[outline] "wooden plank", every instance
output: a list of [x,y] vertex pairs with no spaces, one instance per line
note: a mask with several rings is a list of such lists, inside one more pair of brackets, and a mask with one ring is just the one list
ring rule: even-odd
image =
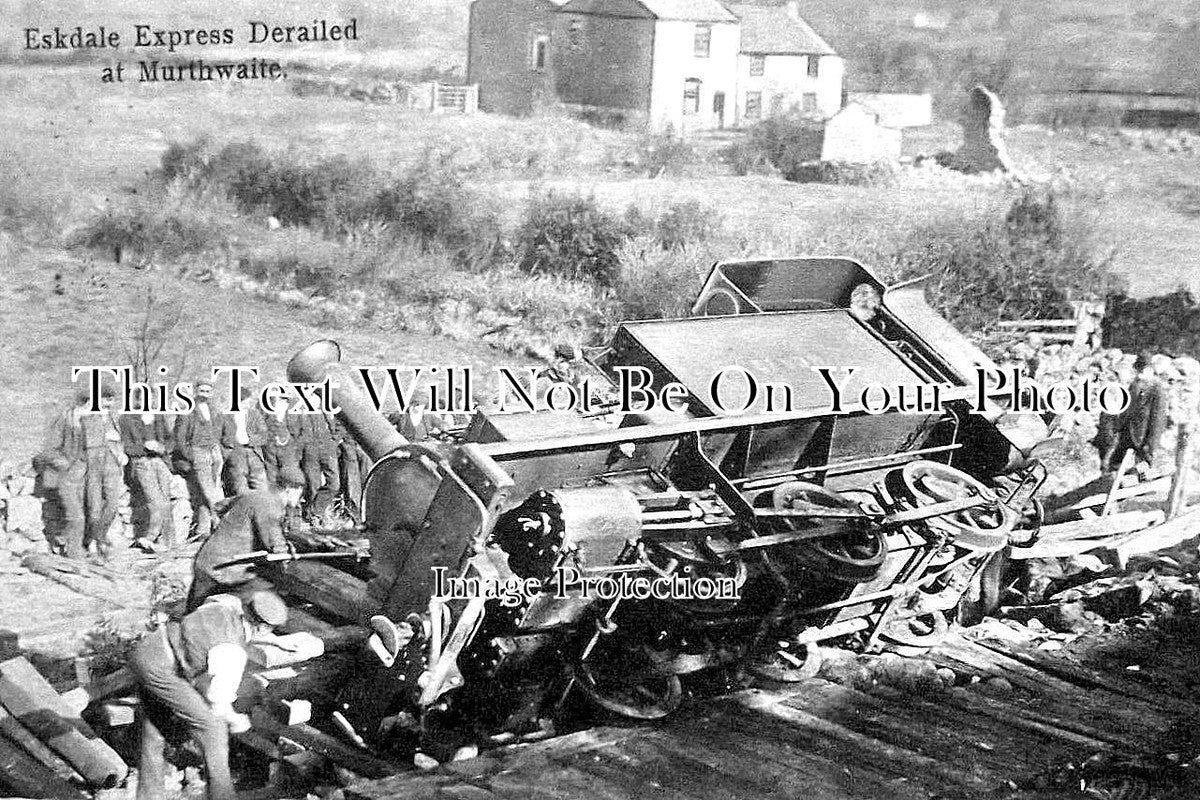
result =
[[[1164,476],[1149,480],[1138,482],[1130,486],[1123,486],[1106,492],[1089,495],[1067,506],[1056,509],[1051,513],[1051,518],[1067,511],[1079,511],[1104,505],[1111,492],[1117,501],[1139,497],[1160,492],[1167,492],[1169,488],[1170,476]],[[1114,481],[1111,486],[1118,487],[1118,484]]]
[[978,645],[1043,671],[1052,676],[1066,680],[1085,689],[1099,688],[1167,710],[1200,717],[1200,706],[1186,692],[1173,690],[1170,686],[1148,687],[1119,675],[1101,672],[1043,651],[1011,644],[982,639],[977,641]]
[[118,608],[137,608],[140,604],[132,604],[121,600],[121,593],[115,591],[112,579],[89,574],[62,570],[57,563],[51,560],[59,557],[46,554],[37,554],[26,557],[23,562],[30,570],[85,596],[99,600]]
[[1115,544],[1113,548],[1123,560],[1130,556],[1154,551],[1172,546],[1186,540],[1200,535],[1200,509],[1193,509],[1171,520],[1142,532],[1132,535],[1126,539]]
[[1003,677],[1015,686],[1031,690],[1047,709],[1071,710],[1071,716],[1081,721],[1092,720],[1095,725],[1118,730],[1124,728],[1165,730],[1170,727],[1173,717],[1169,711],[1146,705],[1132,706],[1128,697],[1112,694],[1100,689],[1086,689],[977,644],[953,637],[930,653],[930,657],[936,662],[949,661],[948,666],[966,669],[968,674]]
[[0,662],[0,701],[13,716],[73,767],[91,786],[107,788],[116,785],[126,776],[128,769],[121,757],[104,742],[80,719],[68,709],[51,685],[22,657]]
[[325,611],[353,623],[364,624],[379,608],[379,603],[368,594],[365,582],[331,566],[314,561],[283,562],[267,573],[278,591],[298,597],[312,603]]
[[10,797],[45,798],[72,798],[77,800],[83,797],[83,793],[57,775],[54,771],[40,763],[30,755],[4,737],[0,737],[0,785],[8,790],[4,795]]
[[261,733],[276,737],[283,736],[314,752],[318,753],[364,777],[378,778],[402,772],[404,768],[390,762],[377,758],[366,751],[343,742],[307,724],[285,725],[259,707],[252,714],[253,729]]
[[849,754],[861,761],[873,759],[886,760],[888,767],[901,770],[906,774],[920,773],[936,778],[950,786],[971,786],[983,788],[973,777],[937,760],[856,732],[840,724],[822,718],[809,712],[794,708],[780,701],[778,697],[763,695],[740,695],[739,702],[747,708],[785,720],[792,726],[807,730],[836,742]]
[[747,715],[742,708],[736,710],[741,720],[730,720],[730,709],[722,707],[697,719],[681,720],[671,725],[669,739],[664,738],[662,746],[671,752],[679,752],[735,776],[740,780],[758,787],[749,797],[778,797],[785,786],[787,797],[819,797],[823,800],[847,800],[860,797],[888,797],[894,800],[927,800],[928,792],[871,769],[861,769],[840,756],[828,758],[783,737],[772,735],[772,728],[758,715]]
[[82,779],[74,769],[51,750],[27,728],[20,723],[6,708],[0,705],[0,732],[12,742],[20,747],[60,778],[67,781]]
[[1100,513],[1102,517],[1110,514],[1117,500],[1122,481],[1127,471],[1132,468],[1135,462],[1135,457],[1133,449],[1126,449],[1122,456],[1119,466],[1114,476],[1112,485]]
[[[882,691],[879,696],[821,681],[804,684],[806,691],[797,692],[787,701],[787,705],[805,710],[872,738],[933,759],[943,765],[956,765],[963,771],[957,780],[963,786],[996,785],[1010,772],[1014,763],[1030,757],[1022,748],[1013,749],[1013,732],[1000,725],[974,717],[963,717],[936,703],[921,704],[917,700],[902,707],[896,700],[898,693]],[[1044,750],[1036,755],[1046,767],[1053,763],[1053,754]]]
[[[1088,753],[1120,747],[1132,752],[1145,751],[1144,744],[1123,734],[1123,730],[1101,729],[1069,717],[1058,715],[1052,711],[1004,700],[990,695],[978,687],[957,687],[945,693],[944,702],[967,713],[984,717],[997,723],[1037,734],[1045,740],[1054,740],[1074,747],[1076,753],[1081,749]],[[1014,737],[1014,742],[1026,746],[1029,739]]]
[[1154,510],[1148,511],[1129,511],[1103,515],[1091,520],[1078,520],[1052,524],[1042,526],[1038,535],[1038,542],[1050,540],[1062,541],[1072,539],[1094,538],[1105,537],[1141,529],[1162,520],[1162,512]]
[[669,781],[669,766],[662,759],[640,758],[626,753],[625,749],[640,737],[635,737],[620,744],[596,748],[559,762],[579,770],[590,777],[593,785],[615,800],[622,797],[639,798],[651,798],[655,800],[691,800],[689,793],[676,786],[664,785],[663,781]]
[[1007,320],[996,323],[997,327],[1014,329],[1043,326],[1054,327],[1074,327],[1077,323],[1074,318],[1069,319],[1063,318],[1045,318],[1039,319]]
[[1194,459],[1193,423],[1188,422],[1179,425],[1175,457],[1175,469],[1169,493],[1167,519],[1174,519],[1182,513],[1185,503],[1187,486],[1191,473],[1191,469]]
[[1031,546],[1010,548],[1010,557],[1018,560],[1038,558],[1061,557],[1078,554],[1101,548],[1110,548],[1125,540],[1127,534],[1148,530],[1165,518],[1161,510],[1121,512],[1109,515],[1043,526],[1036,541]]

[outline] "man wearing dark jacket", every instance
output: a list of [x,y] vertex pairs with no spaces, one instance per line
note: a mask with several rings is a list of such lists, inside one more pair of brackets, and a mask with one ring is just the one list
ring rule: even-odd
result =
[[172,431],[164,414],[128,413],[120,416],[118,424],[124,451],[130,460],[129,467],[131,486],[136,488],[144,507],[144,530],[138,532],[137,542],[147,549],[154,549],[157,544],[170,549],[177,544],[171,505],[171,472],[166,459],[172,448]]
[[340,466],[340,445],[338,439],[339,422],[331,415],[309,413],[296,415],[294,422],[290,421],[300,447],[301,466],[305,479],[306,513],[311,517],[317,517],[324,513],[333,499],[341,491]]
[[1139,372],[1129,388],[1130,403],[1122,414],[1102,420],[1096,443],[1101,449],[1101,467],[1104,472],[1116,471],[1128,450],[1133,450],[1137,460],[1149,466],[1153,466],[1167,424],[1170,398],[1166,387],[1156,374],[1147,353],[1140,354],[1133,368]]
[[144,637],[135,648],[129,665],[138,679],[142,722],[137,800],[159,800],[164,797],[164,747],[167,735],[175,739],[181,725],[198,745],[205,764],[208,800],[237,800],[229,764],[229,731],[240,732],[249,728],[249,718],[233,709],[247,658],[245,645],[258,635],[286,622],[287,609],[279,595],[265,591],[255,593],[244,602],[229,595],[216,595],[177,622],[171,622]]
[[238,496],[227,509],[219,525],[197,553],[194,561],[193,580],[187,603],[188,610],[194,610],[209,596],[219,593],[244,594],[266,586],[266,582],[257,578],[252,562],[228,563],[239,556],[263,550],[273,553],[287,552],[288,547],[284,534],[284,522],[288,508],[298,505],[301,491],[299,486],[286,480],[269,490],[253,490]]
[[267,426],[262,411],[254,400],[254,392],[248,388],[243,394],[240,411],[230,411],[224,417],[221,440],[225,464],[225,477],[230,496],[241,494],[251,489],[267,488],[267,480],[263,449],[268,437]]
[[44,510],[54,509],[46,519],[45,536],[52,552],[80,560],[85,556],[84,541],[86,522],[85,481],[87,466],[83,445],[83,435],[79,420],[86,411],[88,400],[85,393],[77,396],[71,406],[55,416],[48,429],[43,450],[34,460],[39,472],[39,489],[47,498]]
[[196,383],[196,403],[192,413],[178,416],[174,432],[176,464],[179,473],[187,476],[193,509],[193,522],[196,538],[205,538],[211,533],[217,518],[217,505],[223,498],[221,479],[224,458],[221,446],[221,439],[224,423],[223,415],[211,406],[213,387],[211,381],[201,380]]

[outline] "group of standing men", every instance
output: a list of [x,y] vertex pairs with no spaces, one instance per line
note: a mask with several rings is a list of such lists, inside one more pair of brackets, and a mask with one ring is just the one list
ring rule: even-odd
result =
[[107,534],[113,523],[124,486],[130,487],[139,544],[147,549],[170,548],[179,543],[171,503],[173,474],[186,477],[193,512],[191,538],[205,538],[212,532],[227,498],[282,483],[304,486],[305,512],[314,519],[324,519],[338,497],[351,511],[359,496],[368,461],[340,421],[328,414],[266,414],[247,391],[239,412],[219,410],[212,406],[213,384],[202,379],[195,384],[195,404],[191,413],[174,416],[137,412],[114,414],[115,393],[110,386],[102,386],[98,412],[92,412],[90,391],[80,391],[72,407],[57,415],[50,426],[44,448],[34,460],[44,511],[46,537],[53,551],[80,560],[92,552],[94,557],[106,561],[112,550]]

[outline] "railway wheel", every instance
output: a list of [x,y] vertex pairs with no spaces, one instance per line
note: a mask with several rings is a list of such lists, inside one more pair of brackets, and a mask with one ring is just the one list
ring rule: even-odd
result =
[[991,498],[991,502],[928,520],[930,526],[951,535],[955,544],[966,549],[987,552],[997,551],[1007,545],[1009,536],[1017,522],[1017,514],[994,497],[995,493],[979,481],[961,470],[932,461],[915,461],[907,464],[899,471],[899,487],[907,500],[918,506],[977,497]]
[[[871,580],[877,575],[888,555],[886,532],[864,520],[814,516],[810,519],[799,517],[787,519],[788,525],[794,530],[829,528],[830,536],[795,545],[791,550],[795,560],[823,575],[842,582],[859,583]],[[815,514],[831,511],[859,511],[860,502],[818,485],[801,482],[790,482],[775,488],[772,498],[775,509],[811,512]]]
[[629,719],[650,720],[666,717],[677,709],[682,701],[682,684],[677,674],[663,674],[644,652],[640,653],[619,643],[608,641],[612,637],[605,637],[588,659],[571,664],[571,673],[575,684],[593,704],[612,713]]

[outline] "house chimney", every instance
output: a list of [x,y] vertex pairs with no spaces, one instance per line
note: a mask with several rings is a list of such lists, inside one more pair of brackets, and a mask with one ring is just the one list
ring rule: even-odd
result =
[[800,18],[798,0],[788,0],[784,6],[789,17],[795,20],[799,20]]

